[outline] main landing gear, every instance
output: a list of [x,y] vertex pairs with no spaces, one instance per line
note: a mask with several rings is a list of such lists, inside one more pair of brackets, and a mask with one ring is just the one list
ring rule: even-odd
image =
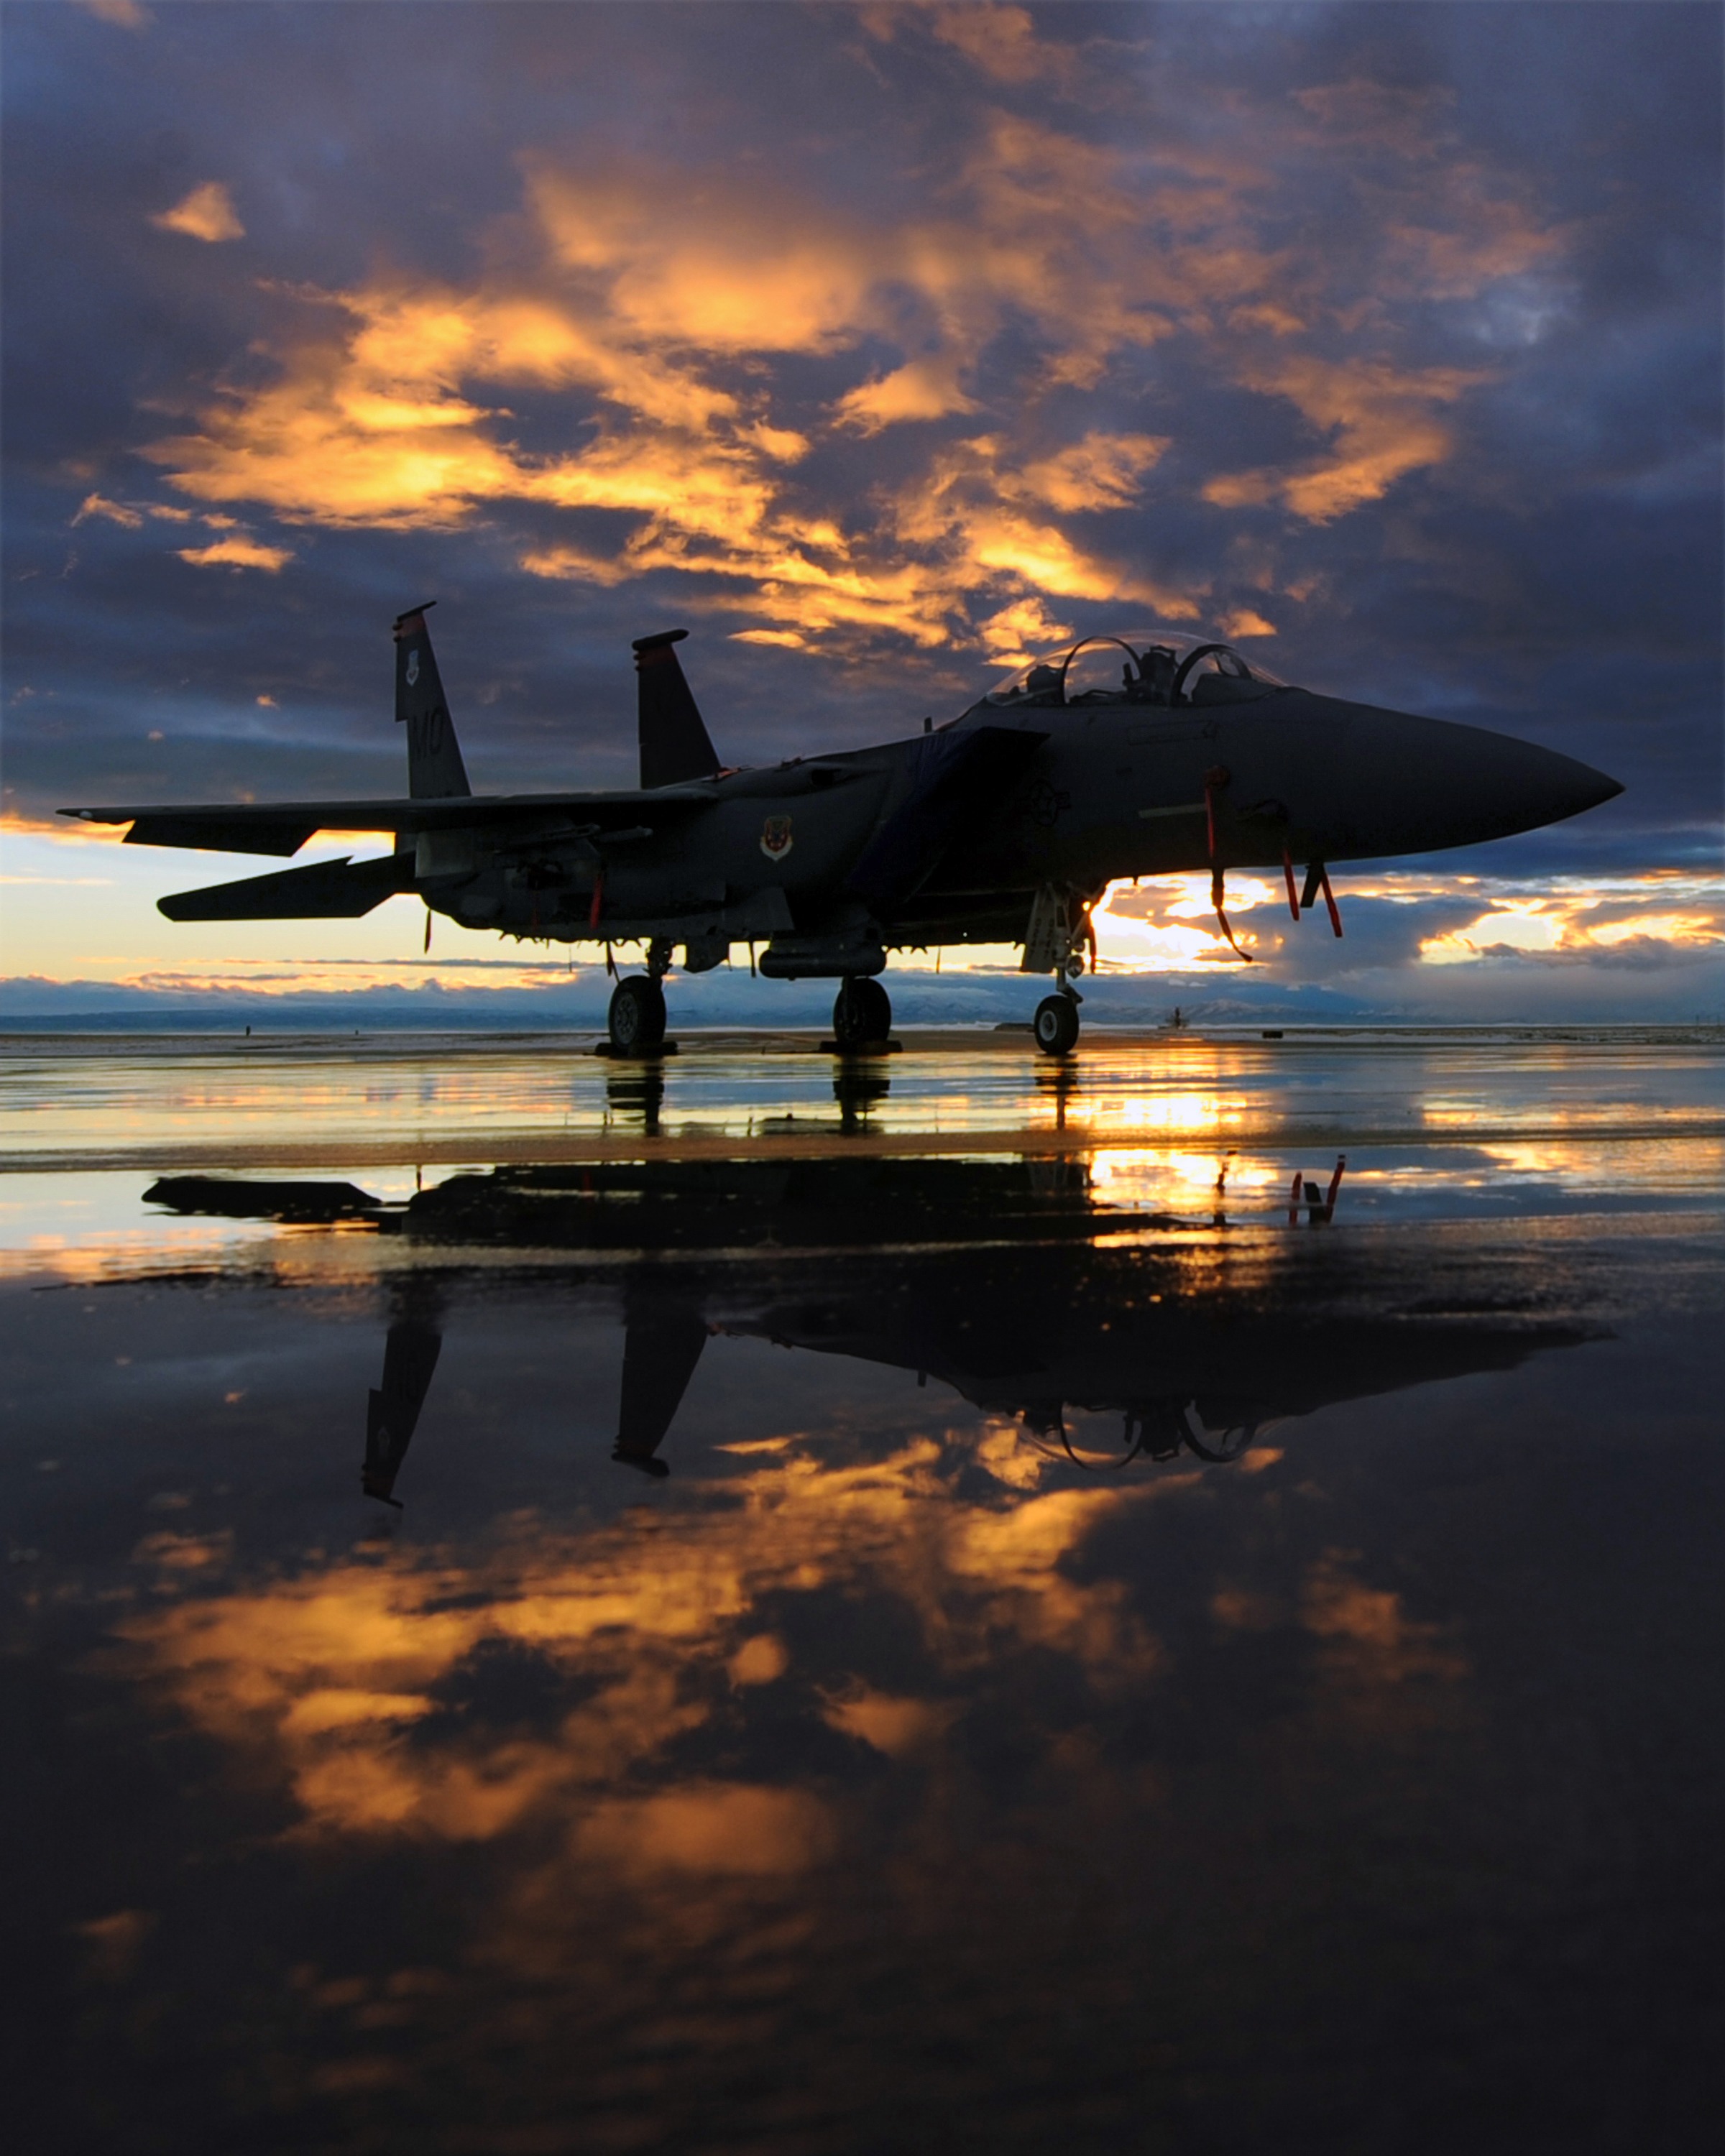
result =
[[661,979],[670,965],[673,948],[668,941],[655,939],[648,946],[648,973],[619,979],[610,1001],[608,1017],[608,1042],[614,1056],[652,1055],[664,1048],[668,1010]]
[[649,1052],[663,1045],[667,1021],[666,1001],[661,983],[648,976],[632,976],[619,981],[611,998],[607,1024],[610,1045],[615,1055],[628,1056]]
[[876,979],[865,976],[846,976],[834,1003],[833,1015],[834,1039],[841,1052],[886,1043],[890,1033],[892,1013],[889,994]]

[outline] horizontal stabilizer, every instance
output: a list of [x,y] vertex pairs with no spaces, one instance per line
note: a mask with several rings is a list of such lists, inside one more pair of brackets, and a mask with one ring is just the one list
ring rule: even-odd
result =
[[357,863],[345,859],[172,895],[158,901],[158,911],[173,921],[214,921],[355,918],[366,915],[390,896],[414,888],[414,854],[407,851]]
[[305,1224],[331,1224],[341,1220],[377,1215],[381,1202],[349,1182],[262,1179],[190,1175],[161,1178],[143,1194],[142,1203],[163,1206],[182,1214],[244,1219],[269,1219]]

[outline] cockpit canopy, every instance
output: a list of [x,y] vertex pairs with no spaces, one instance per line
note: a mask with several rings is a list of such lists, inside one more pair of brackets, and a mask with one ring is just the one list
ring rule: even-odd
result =
[[1060,652],[1032,660],[983,699],[977,710],[1117,706],[1199,706],[1252,701],[1287,686],[1260,665],[1248,662],[1226,643],[1157,630],[1127,639],[1109,636],[1088,637]]

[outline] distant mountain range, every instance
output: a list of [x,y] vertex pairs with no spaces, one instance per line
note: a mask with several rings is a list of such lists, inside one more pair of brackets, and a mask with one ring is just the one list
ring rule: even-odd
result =
[[[610,982],[587,969],[562,984],[530,988],[449,987],[433,977],[422,983],[266,993],[236,988],[161,989],[91,981],[55,982],[32,976],[0,979],[0,1031],[228,1030],[239,1027],[291,1030],[332,1027],[379,1030],[475,1029],[603,1030]],[[1087,1024],[1164,1024],[1178,1006],[1184,1020],[1198,1024],[1287,1021],[1322,1024],[1417,1019],[1431,1015],[1410,1008],[1379,1005],[1327,988],[1231,981],[1222,998],[1204,978],[1106,975],[1082,983]],[[756,982],[736,968],[729,973],[670,981],[672,1026],[824,1027],[829,1022],[833,983]],[[894,971],[887,976],[896,1025],[1027,1024],[1043,983],[1013,972]]]

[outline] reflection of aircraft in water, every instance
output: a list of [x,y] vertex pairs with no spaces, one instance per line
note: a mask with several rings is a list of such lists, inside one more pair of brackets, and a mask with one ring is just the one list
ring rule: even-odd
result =
[[1235,1458],[1268,1424],[1342,1402],[1471,1373],[1513,1368],[1537,1348],[1576,1343],[1579,1332],[1483,1320],[1431,1322],[1384,1310],[1360,1315],[1334,1307],[1338,1289],[1353,1297],[1365,1284],[1357,1274],[1268,1278],[1235,1292],[1182,1277],[1180,1267],[1138,1250],[1069,1243],[1027,1251],[975,1250],[957,1267],[920,1261],[853,1279],[848,1296],[834,1293],[824,1281],[723,1323],[725,1332],[895,1366],[937,1378],[988,1414],[1018,1418],[1030,1437],[1070,1450],[1069,1409],[1122,1417],[1118,1463],[1142,1453],[1165,1460],[1187,1451],[1206,1461]]
[[435,1286],[409,1277],[398,1291],[394,1312],[386,1342],[381,1385],[369,1392],[362,1486],[366,1495],[398,1507],[393,1491],[429,1390],[441,1350],[441,1298]]
[[677,1162],[517,1168],[454,1176],[379,1222],[415,1248],[420,1265],[399,1277],[380,1386],[371,1394],[364,1488],[388,1499],[433,1378],[441,1335],[437,1297],[459,1293],[467,1249],[531,1250],[539,1281],[620,1285],[625,1333],[615,1459],[655,1476],[668,1471],[658,1454],[711,1337],[742,1337],[899,1368],[942,1382],[987,1414],[1018,1419],[1033,1442],[1070,1449],[1070,1412],[1119,1415],[1122,1437],[1111,1459],[1235,1458],[1269,1424],[1348,1400],[1517,1365],[1533,1352],[1579,1342],[1579,1330],[1491,1314],[1493,1278],[1452,1282],[1446,1305],[1430,1301],[1425,1247],[1383,1237],[1231,1245],[1239,1259],[1219,1273],[1210,1221],[1196,1245],[1174,1215],[1105,1207],[1081,1160],[839,1158],[788,1161]]

